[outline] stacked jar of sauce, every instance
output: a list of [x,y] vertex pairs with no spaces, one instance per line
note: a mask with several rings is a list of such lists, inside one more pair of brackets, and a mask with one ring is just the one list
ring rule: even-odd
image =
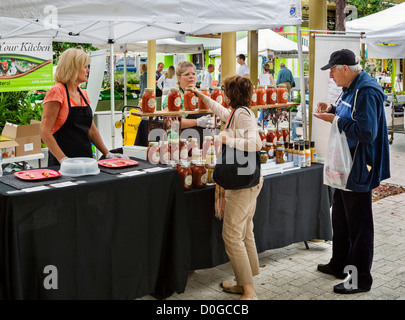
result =
[[262,105],[266,105],[267,101],[265,87],[264,85],[258,85],[257,92],[257,104],[258,106]]
[[192,89],[191,87],[187,87],[185,90],[184,95],[184,109],[188,111],[193,111],[196,109],[198,100],[197,98],[191,90]]
[[214,87],[211,93],[211,99],[212,99],[218,103],[222,105],[223,103],[223,95],[222,91],[220,87]]
[[281,104],[285,104],[288,103],[288,92],[287,88],[285,84],[280,84],[278,88],[277,89],[277,103]]
[[181,107],[181,95],[178,88],[171,88],[168,97],[168,110],[171,111],[180,111]]
[[[207,110],[210,108],[204,103],[203,103],[202,99],[198,98],[198,109],[201,110]],[[200,91],[201,91],[201,93],[209,97],[211,97],[211,95],[210,91],[206,88],[202,87]]]
[[277,90],[275,86],[273,85],[268,85],[266,91],[266,103],[269,105],[278,103],[277,102]]
[[150,88],[145,88],[144,92],[142,96],[142,111],[145,113],[153,113],[155,112],[156,102],[156,97],[154,91],[154,89]]

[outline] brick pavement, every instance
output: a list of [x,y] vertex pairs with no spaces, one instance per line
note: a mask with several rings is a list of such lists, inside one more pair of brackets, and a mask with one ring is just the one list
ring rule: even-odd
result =
[[[260,300],[396,300],[405,300],[405,193],[398,195],[387,197],[373,203],[375,235],[375,250],[372,272],[374,281],[372,289],[368,292],[350,295],[341,295],[333,293],[333,286],[343,281],[332,276],[320,273],[316,269],[318,263],[327,263],[331,256],[331,242],[309,242],[310,250],[306,249],[304,243],[298,243],[282,248],[265,251],[259,255],[261,273],[254,278],[255,289]],[[238,296],[223,292],[219,285],[222,280],[233,280],[234,276],[229,262],[214,268],[198,270],[190,274],[185,292],[181,294],[174,294],[167,300],[236,300]],[[405,186],[405,135],[396,133],[394,143],[390,146],[391,170],[391,178],[383,182],[398,185]],[[142,300],[154,299],[150,296],[144,296]]]

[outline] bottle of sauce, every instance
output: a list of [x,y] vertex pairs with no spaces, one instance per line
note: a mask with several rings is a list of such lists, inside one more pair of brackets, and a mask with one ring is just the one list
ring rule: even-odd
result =
[[201,189],[206,187],[207,179],[207,171],[203,162],[199,161],[197,161],[192,171],[193,176],[192,179],[193,186],[196,188]]
[[252,106],[256,106],[257,104],[257,91],[253,85],[253,91],[250,104]]
[[179,161],[179,140],[175,139],[172,139],[170,142],[169,148],[170,152],[170,159],[175,162],[178,163]]
[[207,164],[206,162],[207,176],[207,183],[215,183],[215,182],[213,178],[213,174],[215,167],[215,165],[213,164]]
[[163,141],[160,147],[160,163],[163,164],[169,164],[170,158],[170,154],[169,145],[168,141]]
[[212,99],[218,103],[222,105],[223,103],[223,95],[220,87],[213,87],[213,89],[211,93],[211,99]]
[[150,88],[145,88],[142,98],[142,111],[145,113],[153,113],[155,112],[156,102],[156,97],[154,91],[154,89]]
[[276,104],[277,102],[277,90],[275,86],[273,85],[268,85],[266,91],[266,104],[269,105]]
[[306,167],[306,157],[304,149],[304,144],[302,143],[300,143],[299,149],[298,162],[298,166],[302,168],[305,167]]
[[311,165],[311,153],[309,141],[305,141],[305,153],[306,163],[306,167],[310,167]]
[[196,109],[198,100],[197,98],[191,90],[192,89],[191,87],[187,87],[185,88],[184,97],[184,109],[188,111],[193,111]]
[[316,163],[316,153],[315,142],[313,141],[311,141],[311,147],[310,145],[311,155],[311,163]]
[[194,154],[196,154],[199,149],[197,142],[197,138],[191,138],[189,139],[188,150],[188,158],[191,159],[193,158]]
[[296,141],[294,144],[294,149],[293,160],[294,166],[298,166],[299,164],[298,157],[299,159],[299,145]]
[[215,153],[217,157],[218,157],[218,156],[221,152],[222,148],[222,144],[220,140],[218,139],[218,135],[215,135],[214,137],[214,141]]
[[193,180],[192,175],[192,171],[190,168],[189,162],[182,162],[180,165],[179,172],[181,179],[183,183],[183,190],[187,191],[192,189],[192,184]]
[[257,94],[257,105],[266,105],[266,93],[264,85],[258,85]]
[[202,150],[202,159],[205,159],[207,154],[207,152],[210,148],[211,149],[214,151],[214,141],[212,136],[205,136],[204,139]]
[[171,111],[180,111],[181,107],[181,96],[180,92],[178,88],[171,88],[168,97],[168,110]]
[[[198,98],[198,109],[203,110],[207,110],[210,108],[201,100],[203,99]],[[206,88],[202,87],[200,91],[205,95],[209,97],[211,97],[211,95],[210,91]]]
[[295,160],[293,160],[294,154],[294,150],[293,143],[291,142],[289,143],[288,154],[288,159],[287,157],[288,162],[293,161]]
[[264,129],[260,128],[259,131],[259,135],[261,139],[262,143],[262,150],[265,150],[266,148],[267,137],[265,132]]
[[282,137],[283,135],[283,141],[289,141],[289,134],[288,123],[284,122],[280,125],[280,126]]
[[149,144],[147,151],[147,161],[154,164],[158,164],[160,160],[160,154],[158,142],[154,141],[150,141]]
[[179,150],[180,148],[180,153],[179,157],[181,161],[187,161],[188,159],[188,144],[186,139],[181,139],[180,141]]
[[280,84],[278,88],[277,89],[277,103],[281,104],[285,104],[288,103],[288,92],[287,88],[285,84]]

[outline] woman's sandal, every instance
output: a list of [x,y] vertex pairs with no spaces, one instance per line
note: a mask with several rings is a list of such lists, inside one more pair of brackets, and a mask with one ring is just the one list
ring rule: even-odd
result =
[[220,285],[223,289],[225,292],[235,294],[242,294],[243,292],[242,288],[237,286],[234,286],[232,282],[233,281],[225,280],[221,282]]

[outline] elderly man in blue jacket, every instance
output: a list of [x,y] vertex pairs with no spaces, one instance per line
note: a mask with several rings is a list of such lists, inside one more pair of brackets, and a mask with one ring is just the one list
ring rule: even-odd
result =
[[341,279],[345,279],[348,272],[352,279],[334,286],[334,293],[346,294],[369,291],[372,285],[371,267],[373,258],[374,234],[372,212],[372,189],[378,187],[381,181],[390,177],[388,136],[383,104],[386,98],[380,85],[365,72],[361,68],[354,53],[347,49],[342,49],[331,54],[329,62],[322,70],[330,69],[330,76],[339,87],[343,87],[342,93],[335,105],[329,105],[322,102],[317,105],[315,117],[332,123],[335,117],[339,117],[338,122],[339,130],[345,132],[352,157],[353,163],[345,190],[336,189],[333,197],[332,214],[333,239],[332,250],[332,257],[328,264],[318,264],[318,270],[324,273],[331,274]]

